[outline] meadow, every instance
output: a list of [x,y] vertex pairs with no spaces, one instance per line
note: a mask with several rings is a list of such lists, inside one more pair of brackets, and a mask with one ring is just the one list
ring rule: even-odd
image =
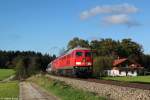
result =
[[19,82],[17,81],[12,81],[10,82],[3,82],[5,83],[1,82],[0,85],[0,99],[3,98],[18,98],[19,92]]
[[0,69],[0,81],[1,81],[9,77],[14,74],[15,74],[15,71],[12,69]]
[[[11,99],[16,98],[17,98],[19,94],[19,82],[17,81],[10,81],[8,82],[0,82],[0,99],[7,98],[13,98]],[[12,69],[0,69],[0,81],[1,81],[9,77],[10,77],[10,76],[15,74],[15,71]]]
[[111,80],[118,81],[127,82],[140,83],[150,83],[150,76],[138,76],[130,77],[132,76],[127,76],[125,77],[104,77],[101,79],[107,80]]

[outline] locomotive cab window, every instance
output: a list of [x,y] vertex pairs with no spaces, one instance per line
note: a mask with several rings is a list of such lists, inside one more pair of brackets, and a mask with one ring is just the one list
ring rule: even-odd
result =
[[91,52],[86,52],[85,55],[87,57],[91,57]]
[[76,52],[76,56],[82,56],[82,52]]

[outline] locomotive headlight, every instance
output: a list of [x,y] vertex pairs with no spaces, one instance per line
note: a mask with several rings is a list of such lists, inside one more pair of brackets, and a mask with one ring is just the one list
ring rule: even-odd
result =
[[79,67],[74,67],[76,69]]
[[76,62],[76,65],[81,65],[81,62]]
[[88,62],[87,65],[92,65],[92,63],[90,62]]

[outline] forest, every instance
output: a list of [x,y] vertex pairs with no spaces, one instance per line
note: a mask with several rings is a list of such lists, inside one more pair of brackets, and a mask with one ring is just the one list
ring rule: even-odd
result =
[[16,78],[20,78],[21,77],[25,78],[30,76],[30,75],[38,73],[40,71],[45,71],[47,67],[48,63],[49,63],[57,57],[54,55],[52,56],[48,54],[43,54],[39,52],[29,51],[4,51],[0,50],[0,68],[3,69],[15,69],[16,71]]

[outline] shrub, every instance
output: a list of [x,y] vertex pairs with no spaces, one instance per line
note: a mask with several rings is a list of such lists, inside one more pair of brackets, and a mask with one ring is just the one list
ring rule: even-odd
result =
[[111,68],[112,67],[112,63],[114,58],[111,56],[98,56],[100,57],[96,57],[94,58],[93,71],[93,75],[97,77],[100,76],[104,75],[103,74],[103,71]]

